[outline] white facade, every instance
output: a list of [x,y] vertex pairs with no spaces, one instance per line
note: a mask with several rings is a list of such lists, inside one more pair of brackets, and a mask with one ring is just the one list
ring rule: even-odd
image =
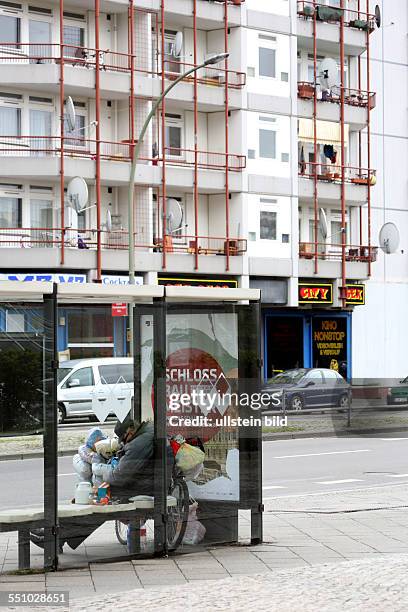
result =
[[[229,102],[229,197],[225,193],[225,65],[200,70],[197,97],[197,142],[194,135],[194,89],[192,80],[180,83],[168,97],[166,105],[166,197],[178,200],[184,214],[164,263],[160,240],[163,232],[162,179],[161,150],[161,117],[152,123],[144,142],[135,180],[136,272],[152,281],[158,273],[232,277],[245,287],[258,278],[287,280],[287,309],[298,309],[298,278],[333,282],[333,308],[342,308],[337,289],[341,286],[341,188],[338,175],[324,156],[324,146],[331,143],[340,155],[340,104],[321,100],[323,93],[319,87],[317,107],[318,158],[314,160],[312,98],[298,97],[298,83],[314,80],[312,21],[298,14],[298,0],[248,0],[240,5],[228,3]],[[54,270],[83,271],[93,280],[97,272],[96,181],[95,27],[94,2],[64,1],[64,96],[72,96],[77,112],[77,132],[67,136],[64,170],[65,185],[73,176],[82,176],[88,184],[90,195],[89,208],[79,217],[66,205],[65,228],[61,228],[59,132],[60,98],[59,2],[12,2],[0,3],[0,251],[2,272]],[[353,377],[405,376],[403,350],[408,324],[402,315],[407,272],[406,220],[408,196],[404,169],[407,161],[407,6],[402,0],[389,3],[370,0],[370,13],[378,3],[382,9],[383,27],[370,33],[371,65],[371,90],[376,92],[376,106],[371,112],[371,168],[362,173],[367,164],[366,107],[353,103],[352,90],[358,89],[358,56],[361,70],[361,89],[366,89],[366,32],[356,27],[345,27],[345,87],[349,88],[345,114],[346,280],[366,282],[366,305],[353,308]],[[100,56],[101,220],[111,211],[113,232],[101,225],[101,272],[127,274],[127,183],[129,179],[129,95],[131,81],[128,52],[128,2],[124,0],[100,0]],[[134,27],[135,63],[135,138],[161,87],[160,0],[135,0]],[[193,1],[164,0],[166,84],[194,61]],[[224,3],[197,0],[197,63],[224,49]],[[378,230],[385,221],[394,221],[402,232],[399,252],[386,257],[380,250],[370,269],[359,248],[367,246],[367,182],[371,169],[377,170],[377,184],[371,188],[371,246],[378,246]],[[339,24],[321,22],[317,30],[317,58],[332,57],[339,63]],[[318,206],[326,211],[329,238],[320,239],[317,271],[313,261],[315,216],[313,171],[318,173]],[[176,32],[183,32],[181,59],[172,61],[171,52]],[[228,238],[243,246],[226,258],[227,219],[229,224]],[[351,20],[358,0],[344,0],[347,20]],[[61,264],[61,233],[65,233],[65,260]],[[320,5],[341,6],[340,0],[321,1]],[[78,250],[78,234],[89,248]],[[194,173],[195,145],[199,166]]]

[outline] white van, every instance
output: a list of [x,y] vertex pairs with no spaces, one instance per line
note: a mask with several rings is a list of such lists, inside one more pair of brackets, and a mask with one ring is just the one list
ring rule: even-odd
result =
[[97,420],[92,409],[92,399],[97,395],[98,402],[107,402],[113,389],[119,395],[121,390],[129,392],[131,388],[131,396],[133,401],[133,384],[134,380],[133,359],[124,357],[122,358],[102,358],[70,360],[61,363],[58,370],[58,385],[57,389],[58,407],[58,422],[63,423],[67,418],[87,416],[92,420]]

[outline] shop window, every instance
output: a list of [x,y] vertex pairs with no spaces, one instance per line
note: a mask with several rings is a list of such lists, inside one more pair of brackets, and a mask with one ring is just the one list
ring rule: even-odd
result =
[[273,211],[260,211],[260,239],[269,240],[276,240],[277,232],[276,227],[277,213]]
[[113,343],[113,320],[108,308],[103,307],[99,308],[93,308],[81,307],[69,313],[68,320],[68,325],[69,343],[90,343],[94,344],[109,343]]
[[6,314],[6,333],[21,333],[25,331],[25,318],[24,314],[14,313],[7,311]]

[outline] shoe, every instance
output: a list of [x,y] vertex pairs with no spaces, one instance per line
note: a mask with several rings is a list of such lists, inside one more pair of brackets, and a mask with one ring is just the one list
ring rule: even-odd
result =
[[[30,533],[30,541],[39,547],[43,549],[44,549],[45,545],[44,530],[42,529],[33,529]],[[59,554],[63,554],[63,547],[65,543],[65,541],[59,541],[58,550]]]
[[30,533],[30,541],[39,547],[43,549],[44,549],[45,545],[44,540],[45,540],[44,535],[44,530],[42,529],[33,529]]

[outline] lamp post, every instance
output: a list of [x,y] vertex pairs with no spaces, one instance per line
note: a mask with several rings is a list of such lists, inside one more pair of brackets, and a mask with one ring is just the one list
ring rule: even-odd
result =
[[[134,197],[134,185],[137,162],[140,154],[140,150],[148,127],[162,101],[173,88],[181,81],[191,74],[204,67],[216,64],[226,59],[230,55],[227,53],[219,53],[209,58],[199,65],[192,68],[181,75],[170,84],[157,99],[154,103],[142,127],[137,141],[135,145],[132,160],[128,190],[128,220],[129,242],[128,252],[129,270],[129,284],[135,284],[135,250],[133,230],[134,228],[134,207],[133,203]],[[130,355],[134,356],[134,349],[133,342],[134,338],[133,317],[133,303],[129,303],[129,341]]]

